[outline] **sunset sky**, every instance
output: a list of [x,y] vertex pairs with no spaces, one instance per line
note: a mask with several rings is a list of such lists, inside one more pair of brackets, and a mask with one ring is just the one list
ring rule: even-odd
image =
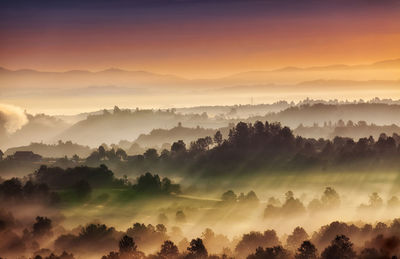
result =
[[100,70],[112,67],[133,70],[145,70],[160,73],[169,73],[190,78],[223,76],[233,73],[251,70],[273,69],[285,66],[304,66],[338,64],[359,64],[400,57],[400,1],[391,0],[357,0],[353,1],[337,0],[332,1],[294,0],[184,0],[96,1],[92,3],[81,1],[15,1],[1,1],[0,12],[0,66],[11,69],[22,69],[26,68],[48,71],[61,71],[78,69],[91,70]]

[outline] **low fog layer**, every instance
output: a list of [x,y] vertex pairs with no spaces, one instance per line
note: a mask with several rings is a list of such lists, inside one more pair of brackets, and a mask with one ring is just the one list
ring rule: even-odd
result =
[[204,78],[188,79],[173,75],[165,75],[142,71],[129,71],[121,69],[108,69],[96,72],[84,71],[46,72],[31,70],[16,70],[0,69],[0,83],[2,87],[2,101],[17,105],[36,113],[61,114],[70,114],[82,112],[88,112],[117,104],[124,107],[161,108],[183,107],[209,105],[232,105],[236,103],[254,103],[274,102],[284,99],[299,101],[307,97],[321,99],[336,98],[340,100],[364,98],[368,99],[378,96],[382,98],[400,98],[398,91],[399,85],[400,59],[393,59],[362,65],[335,65],[308,67],[309,68],[289,67],[266,71],[250,71],[219,78],[208,79]]
[[[32,258],[38,254],[44,258],[53,253],[64,258],[94,258],[123,258],[125,251],[134,254],[132,258],[142,258],[162,255],[165,242],[170,241],[177,251],[161,258],[199,258],[198,253],[204,253],[201,258],[212,256],[242,258],[250,258],[262,252],[259,247],[284,252],[285,256],[276,258],[294,258],[304,241],[310,241],[316,249],[315,254],[327,258],[354,258],[369,253],[390,257],[399,254],[399,221],[396,217],[400,210],[399,196],[373,192],[369,195],[354,188],[340,187],[341,191],[314,183],[314,188],[306,190],[287,190],[282,192],[284,185],[266,188],[257,192],[248,189],[241,193],[231,190],[209,193],[203,193],[203,197],[186,195],[185,187],[165,177],[147,173],[134,179],[118,178],[104,166],[97,168],[77,168],[65,170],[44,167],[24,179],[9,179],[0,183],[0,222],[1,254],[9,258],[24,256]],[[340,245],[343,241],[352,243],[350,257],[346,257],[340,252],[334,257],[326,255],[335,244]],[[110,257],[113,251],[122,257]],[[129,251],[123,250],[127,244]],[[376,251],[366,250],[374,247]]]
[[0,144],[1,144],[5,143],[8,139],[8,137],[27,123],[28,121],[27,117],[23,110],[18,107],[12,106],[10,105],[0,104]]
[[[11,147],[27,146],[32,142],[48,144],[56,144],[60,139],[64,142],[70,141],[74,143],[94,148],[104,143],[109,145],[127,141],[138,144],[141,148],[160,147],[164,144],[170,144],[179,139],[176,132],[178,124],[185,128],[203,128],[203,134],[197,130],[189,131],[180,137],[189,142],[200,137],[204,137],[218,130],[226,132],[225,128],[240,121],[253,122],[257,120],[277,122],[295,129],[295,133],[302,136],[317,138],[321,137],[332,138],[339,136],[356,138],[373,136],[377,138],[380,133],[390,134],[399,132],[395,125],[399,125],[400,121],[397,115],[400,110],[398,101],[374,99],[370,101],[348,102],[313,100],[307,99],[298,103],[279,102],[269,105],[257,105],[202,107],[158,110],[124,109],[117,107],[111,110],[106,110],[85,114],[80,114],[73,116],[51,116],[43,114],[31,115],[15,108],[9,113],[8,106],[4,106],[2,124],[3,131],[0,144],[3,151]],[[343,122],[346,126],[371,124],[368,127],[358,128],[353,131],[343,128]],[[156,133],[159,129],[171,130]],[[146,138],[143,134],[151,134]],[[315,127],[325,127],[319,130]]]
[[[188,108],[181,113],[176,110],[130,110],[117,107],[88,115],[75,123],[58,117],[41,114],[31,115],[18,110],[3,113],[6,141],[21,141],[25,138],[38,139],[47,134],[48,140],[7,149],[6,154],[0,153],[0,255],[6,258],[59,259],[125,259],[129,258],[168,259],[220,259],[233,258],[262,259],[266,258],[287,259],[313,258],[332,259],[387,259],[400,255],[399,218],[400,208],[399,175],[400,139],[397,115],[400,107],[396,100],[375,100],[368,102],[343,103],[307,100],[298,104],[293,103],[279,111],[239,118],[252,110],[260,112],[260,106],[233,106],[222,109],[224,113],[211,116],[204,112],[197,114],[189,111],[201,111],[204,107]],[[16,114],[26,118],[23,124],[12,129],[6,127],[8,121],[16,121]]]

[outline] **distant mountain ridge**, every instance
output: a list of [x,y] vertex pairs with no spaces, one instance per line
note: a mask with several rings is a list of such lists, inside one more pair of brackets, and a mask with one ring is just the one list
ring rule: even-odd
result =
[[360,65],[353,65],[337,64],[325,66],[315,66],[302,68],[300,67],[285,67],[280,69],[274,70],[272,71],[317,71],[334,70],[355,69],[370,69],[395,68],[400,68],[400,58],[396,59],[394,59],[375,62],[370,64]]
[[338,64],[329,65],[325,66],[321,66],[301,67],[291,66],[280,68],[273,70],[266,70],[250,71],[238,73],[231,75],[226,78],[234,77],[238,77],[251,74],[275,73],[278,72],[314,72],[327,71],[350,70],[359,70],[372,69],[370,70],[377,69],[400,69],[400,58],[396,58],[398,59],[393,59],[380,61],[369,64],[352,65]]
[[[308,71],[319,71],[359,69],[400,69],[400,58],[393,59],[378,61],[373,63],[367,64],[353,65],[337,64],[322,66],[300,67],[290,66],[269,70],[258,70],[242,72],[219,78],[218,80],[233,77],[250,73],[264,73],[285,72]],[[0,67],[0,73],[37,74],[66,75],[90,75],[113,74],[122,74],[134,76],[140,76],[164,78],[187,81],[192,81],[197,79],[190,80],[183,77],[172,74],[163,74],[140,70],[126,70],[112,67],[107,69],[98,71],[80,70],[69,70],[61,72],[42,71],[31,69],[25,69],[11,70],[4,67]],[[198,80],[213,80],[205,78],[200,79]]]
[[155,73],[141,70],[132,70],[134,71],[120,69],[118,68],[109,68],[104,70],[96,71],[82,70],[78,70],[56,71],[41,71],[33,69],[24,69],[12,70],[2,67],[0,67],[0,72],[3,73],[30,73],[35,74],[39,73],[46,74],[94,74],[113,73],[117,73],[134,74],[139,75],[154,76],[158,76],[163,77],[161,76],[180,78],[180,77],[174,75],[162,74]]
[[40,71],[29,69],[11,70],[0,67],[0,82],[3,88],[7,88],[12,90],[16,88],[20,89],[27,88],[43,89],[44,88],[64,88],[68,89],[75,88],[80,88],[94,86],[114,85],[122,87],[146,87],[150,86],[157,87],[167,86],[172,87],[180,85],[188,80],[174,75],[168,75],[160,74],[144,71],[131,71],[113,68],[94,72],[86,70],[72,70],[61,72]]

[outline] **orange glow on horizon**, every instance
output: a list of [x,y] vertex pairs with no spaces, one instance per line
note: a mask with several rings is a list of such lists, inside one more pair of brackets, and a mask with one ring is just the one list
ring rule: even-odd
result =
[[148,24],[139,30],[129,25],[122,25],[117,28],[108,26],[88,31],[89,28],[46,30],[39,34],[35,31],[23,33],[19,31],[6,32],[11,36],[4,40],[0,50],[1,66],[11,69],[35,69],[45,71],[62,71],[79,69],[95,71],[107,69],[112,67],[129,70],[144,70],[157,73],[172,74],[188,78],[219,77],[251,70],[269,70],[287,66],[301,66],[299,67],[339,64],[363,64],[400,57],[400,20],[381,15],[370,19],[352,21],[348,18],[332,17],[314,19],[308,18],[295,18],[283,20],[263,20],[259,18],[242,22],[223,21],[219,24],[200,22],[181,25],[173,24]]

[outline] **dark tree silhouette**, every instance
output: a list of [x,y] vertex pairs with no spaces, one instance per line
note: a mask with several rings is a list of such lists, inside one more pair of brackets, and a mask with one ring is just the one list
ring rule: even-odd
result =
[[298,249],[295,255],[295,259],[317,259],[318,257],[318,253],[316,247],[309,241],[304,241]]
[[269,247],[264,249],[261,247],[259,247],[257,248],[255,253],[248,256],[247,259],[291,259],[290,252],[285,249],[281,246],[275,246],[273,247]]
[[186,144],[181,140],[178,141],[173,143],[171,147],[171,152],[175,154],[178,154],[186,152]]
[[324,207],[325,206],[327,208],[336,208],[340,206],[340,197],[336,190],[330,187],[326,187],[326,188],[321,198],[321,201]]
[[33,258],[36,259],[75,259],[74,255],[66,252],[65,250],[63,253],[58,256],[53,253],[52,252],[49,256],[43,257],[39,255],[37,255]]
[[162,244],[161,249],[158,253],[158,256],[161,258],[166,259],[173,258],[177,258],[179,254],[178,248],[172,241],[168,240],[167,240]]
[[223,137],[220,131],[217,131],[214,136],[213,139],[215,143],[219,146],[221,145],[223,141]]
[[119,253],[115,252],[110,252],[107,256],[103,256],[102,259],[139,259],[144,258],[144,253],[140,251],[137,250],[137,247],[134,241],[130,236],[126,235],[125,235],[120,239],[119,244]]
[[186,249],[189,251],[188,256],[188,258],[199,259],[204,259],[208,257],[208,254],[207,250],[204,245],[202,239],[198,238],[196,239],[192,239],[188,248]]
[[143,155],[145,159],[152,161],[156,161],[157,160],[159,156],[157,150],[152,148],[147,150],[146,151]]
[[339,235],[333,240],[332,241],[330,246],[329,246],[322,252],[321,257],[323,259],[349,259],[356,258],[356,253],[353,248],[353,244],[350,242],[349,238],[344,235]]
[[257,196],[254,191],[249,191],[245,196],[242,192],[239,196],[238,199],[239,202],[246,204],[244,203],[251,204],[258,203],[259,201],[258,197]]
[[127,154],[123,149],[119,148],[118,148],[115,154],[116,154],[117,158],[120,160],[126,160],[128,156]]
[[98,151],[99,157],[100,159],[104,159],[106,156],[106,151],[104,147],[104,145],[103,147],[102,145],[98,147]]
[[222,194],[222,198],[221,196],[222,201],[227,202],[236,202],[237,200],[237,195],[231,190],[229,190]]
[[135,223],[131,228],[127,229],[126,233],[135,240],[135,243],[142,249],[153,249],[160,246],[167,238],[166,231],[167,233],[166,227],[161,224],[154,226],[150,224],[147,225],[139,223]]
[[304,229],[300,227],[296,227],[293,231],[293,233],[287,237],[286,244],[287,242],[287,248],[292,251],[296,250],[303,242],[304,241],[308,239],[308,235]]
[[121,258],[118,252],[110,252],[108,255],[104,256],[102,256],[102,259],[121,259]]
[[124,235],[119,242],[119,252],[122,254],[127,253],[129,253],[127,254],[136,252],[137,248],[136,244],[134,242],[133,238],[130,237],[126,235]]
[[273,230],[268,230],[263,233],[259,232],[254,232],[254,231],[247,234],[244,234],[242,238],[237,245],[235,249],[236,253],[241,257],[245,257],[256,250],[259,247],[271,247],[280,245],[280,243],[275,231]]
[[5,198],[13,199],[17,199],[22,197],[22,184],[20,180],[16,178],[12,178],[12,179],[4,181],[1,185],[0,189],[1,193],[1,195]]
[[157,174],[153,175],[151,173],[147,172],[146,174],[139,176],[136,180],[137,184],[133,185],[133,189],[138,193],[146,194],[148,195],[169,194],[176,193],[174,194],[179,194],[180,192],[180,188],[179,184],[173,184],[169,178],[164,178],[161,180],[159,176]]

